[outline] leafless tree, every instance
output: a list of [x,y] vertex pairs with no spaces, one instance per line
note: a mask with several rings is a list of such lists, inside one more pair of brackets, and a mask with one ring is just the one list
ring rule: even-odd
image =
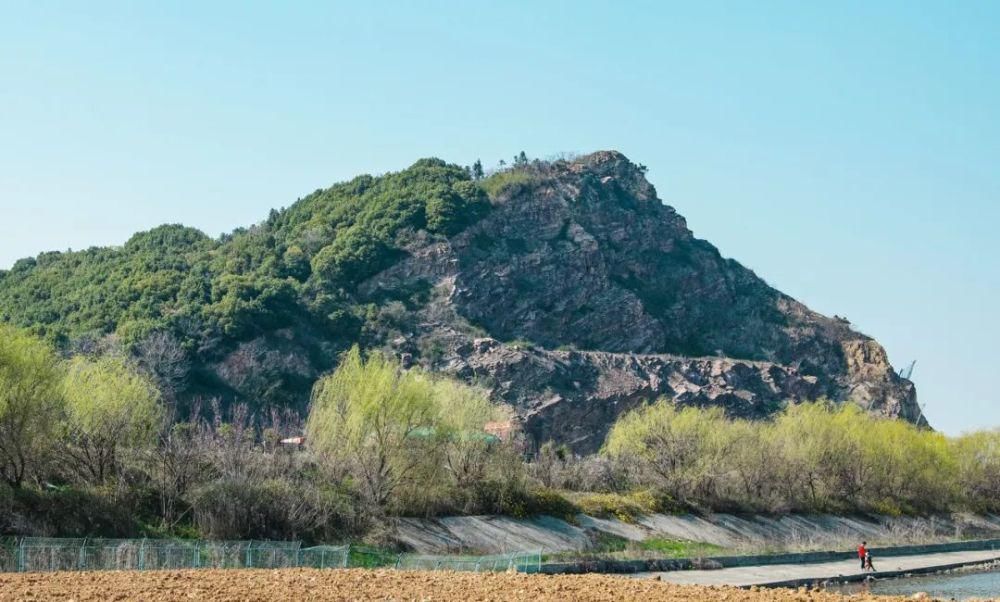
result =
[[167,332],[157,331],[148,336],[135,348],[136,360],[141,367],[153,377],[167,400],[174,401],[177,392],[182,388],[187,378],[191,364],[187,353],[183,348],[179,340],[173,335]]

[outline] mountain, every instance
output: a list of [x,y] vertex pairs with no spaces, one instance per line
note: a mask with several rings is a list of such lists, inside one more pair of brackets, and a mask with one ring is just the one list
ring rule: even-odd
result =
[[0,319],[29,327],[71,351],[121,346],[158,377],[181,414],[210,399],[246,403],[258,411],[306,407],[312,381],[334,366],[339,352],[355,343],[488,387],[495,399],[513,404],[526,433],[536,441],[555,439],[584,452],[598,448],[617,414],[662,395],[684,404],[721,405],[733,416],[765,418],[785,402],[827,398],[858,403],[878,414],[923,422],[912,382],[897,376],[880,345],[839,318],[826,318],[778,291],[707,242],[694,237],[679,213],[659,200],[642,167],[609,150],[570,160],[523,162],[482,179],[472,179],[469,170],[434,159],[423,159],[406,170],[378,177],[362,176],[307,196],[255,226],[213,240],[196,230],[171,224],[135,236],[121,247],[38,255],[0,273]]

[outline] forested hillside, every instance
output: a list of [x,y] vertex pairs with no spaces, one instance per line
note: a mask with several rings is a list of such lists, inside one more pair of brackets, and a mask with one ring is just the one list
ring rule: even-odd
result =
[[[391,517],[475,513],[634,516],[645,512],[689,510],[881,512],[994,511],[999,470],[996,432],[948,439],[925,428],[912,382],[897,376],[880,345],[845,322],[812,312],[690,232],[683,217],[660,200],[642,168],[615,151],[553,161],[529,161],[523,154],[492,174],[427,158],[398,173],[362,177],[315,192],[255,225],[215,239],[175,224],[135,235],[120,247],[44,253],[0,273],[0,534],[199,535],[209,537],[391,540]],[[305,446],[283,445],[281,439],[305,434]]]
[[402,172],[357,178],[308,195],[256,225],[213,239],[184,226],[168,225],[135,235],[121,247],[42,253],[0,273],[0,319],[44,337],[64,354],[121,352],[155,379],[173,417],[183,419],[196,407],[245,405],[255,414],[291,410],[302,416],[315,380],[335,367],[338,355],[354,343],[487,388],[492,399],[515,407],[515,420],[536,445],[552,439],[584,452],[597,450],[618,414],[663,396],[683,405],[719,405],[732,417],[764,418],[788,402],[825,398],[859,403],[876,414],[922,421],[912,383],[897,376],[880,345],[845,322],[812,312],[690,232],[683,217],[660,200],[641,167],[614,151],[552,161],[530,161],[524,154],[492,173],[425,158]]
[[[319,369],[330,369],[337,352],[361,337],[371,309],[353,294],[358,282],[382,269],[402,255],[397,236],[405,230],[444,238],[480,216],[490,208],[484,190],[464,168],[425,158],[404,171],[380,177],[362,176],[302,198],[289,209],[273,211],[264,222],[213,240],[197,230],[169,224],[135,235],[121,248],[95,248],[74,252],[50,252],[17,262],[9,271],[0,271],[0,320],[29,328],[69,352],[115,345],[123,347],[160,376],[172,394],[218,396],[230,401],[238,399],[257,407],[291,406],[301,409]],[[206,367],[228,356],[243,343],[261,338],[268,343],[260,356],[253,349],[218,370]]]

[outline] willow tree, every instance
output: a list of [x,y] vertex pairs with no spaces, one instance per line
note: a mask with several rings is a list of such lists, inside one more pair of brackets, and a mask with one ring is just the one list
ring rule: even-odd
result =
[[365,358],[355,346],[342,356],[340,364],[333,374],[319,381],[315,387],[306,430],[311,447],[328,458],[333,465],[341,467],[356,484],[364,497],[377,508],[384,508],[401,488],[412,489],[414,485],[426,490],[440,485],[443,472],[453,468],[463,473],[476,463],[476,447],[462,444],[481,435],[484,423],[497,417],[485,396],[475,390],[460,384],[434,377],[418,369],[403,370],[398,362],[376,353]]
[[135,452],[153,446],[162,423],[164,414],[159,391],[149,377],[138,372],[120,358],[107,356],[95,359],[78,357],[71,362],[65,381],[65,392],[67,416],[66,425],[69,455],[73,459],[79,474],[86,481],[97,484],[103,483],[120,473],[123,451]]
[[32,469],[42,469],[56,441],[56,432],[63,406],[60,360],[53,349],[42,341],[14,327],[0,324],[0,477],[13,487],[20,487]]
[[656,403],[638,408],[621,416],[609,432],[602,452],[638,472],[639,480],[648,479],[673,496],[685,499],[713,497],[719,484],[723,459],[733,451],[736,444],[721,408],[700,409],[692,407],[678,408],[668,400],[661,400]]
[[957,475],[970,510],[978,512],[997,512],[1000,508],[1000,429],[967,433],[954,440],[953,446],[957,464]]
[[380,507],[384,506],[397,486],[414,472],[428,450],[417,453],[414,448],[433,448],[437,442],[439,417],[435,407],[432,380],[420,371],[402,371],[397,363],[378,354],[364,358],[356,346],[342,356],[340,365],[333,374],[319,381],[315,387],[306,429],[311,446],[345,468],[356,481],[362,494],[372,503]]
[[509,408],[491,403],[486,392],[476,387],[445,379],[438,379],[435,384],[435,398],[446,435],[442,451],[442,465],[450,477],[453,485],[459,488],[467,488],[489,477],[490,469],[495,462],[512,462],[520,466],[520,459],[500,452],[511,451],[502,447],[497,437],[483,431],[487,423],[508,423],[512,418]]

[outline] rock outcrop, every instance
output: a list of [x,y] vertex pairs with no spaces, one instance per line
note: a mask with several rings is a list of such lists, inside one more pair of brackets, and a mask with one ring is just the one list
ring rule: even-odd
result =
[[356,344],[397,354],[406,365],[420,365],[487,387],[495,400],[512,404],[525,433],[537,444],[552,438],[584,453],[599,449],[611,424],[624,411],[662,397],[682,405],[722,406],[730,415],[763,419],[789,402],[827,398],[924,425],[912,383],[897,376],[880,345],[839,318],[824,317],[768,285],[754,273],[692,234],[682,216],[661,201],[641,168],[617,152],[600,152],[572,160],[526,162],[475,182],[467,170],[437,159],[421,159],[405,170],[376,177],[362,176],[312,193],[257,224],[214,239],[181,225],[166,225],[135,235],[122,247],[43,253],[0,271],[0,321],[27,328],[59,345],[67,353],[112,348],[129,353],[158,379],[178,418],[217,404],[223,412],[237,403],[258,414],[306,410],[315,379],[335,368],[340,353]]
[[912,383],[896,375],[879,343],[853,330],[844,319],[824,317],[775,289],[734,260],[723,258],[714,246],[693,236],[682,216],[661,201],[640,168],[618,152],[599,152],[576,160],[533,164],[494,199],[494,208],[484,219],[445,241],[409,232],[406,258],[362,284],[360,294],[372,299],[390,298],[399,291],[432,290],[428,301],[407,321],[409,328],[384,336],[385,346],[406,359],[487,386],[496,400],[513,404],[527,434],[537,442],[552,439],[586,452],[597,449],[618,413],[663,396],[684,405],[720,405],[733,416],[763,418],[789,402],[826,398],[857,403],[878,414],[923,422]]

